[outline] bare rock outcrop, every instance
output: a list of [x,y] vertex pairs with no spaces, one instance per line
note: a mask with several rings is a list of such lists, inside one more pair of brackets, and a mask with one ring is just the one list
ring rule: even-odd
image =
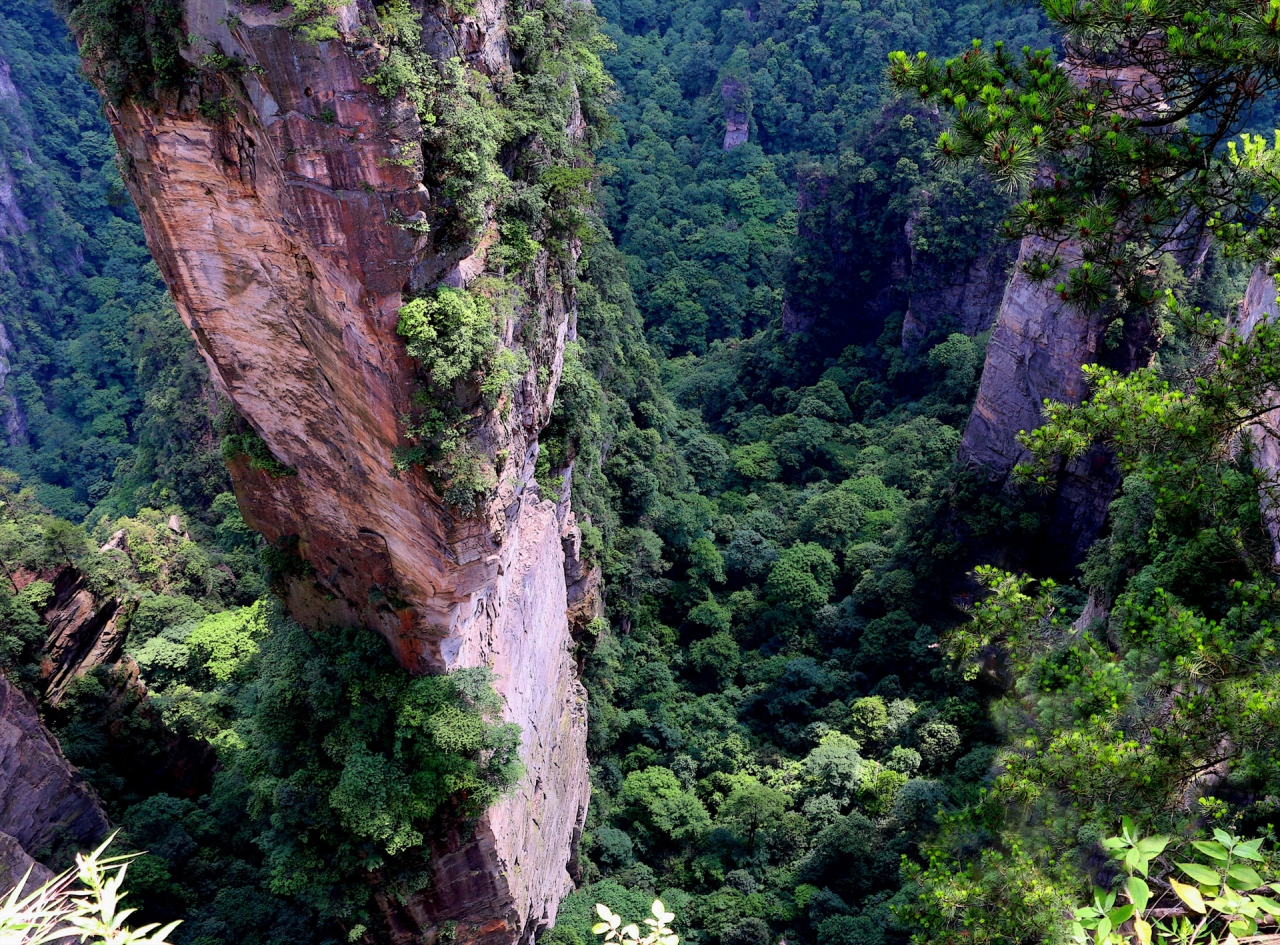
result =
[[[302,564],[288,580],[286,600],[293,616],[311,627],[362,624],[383,635],[401,664],[414,673],[493,666],[507,719],[521,725],[526,779],[483,817],[473,834],[435,852],[431,891],[406,903],[384,902],[392,940],[432,941],[442,922],[456,922],[455,942],[525,942],[554,919],[558,900],[571,886],[569,870],[588,802],[585,696],[572,658],[562,520],[534,482],[538,435],[549,419],[575,304],[571,271],[542,251],[521,283],[525,297],[501,320],[499,345],[522,355],[523,373],[468,435],[478,461],[497,483],[474,512],[459,512],[417,467],[393,474],[419,380],[395,327],[406,294],[441,285],[468,287],[486,270],[486,252],[498,239],[493,221],[462,246],[413,221],[434,222],[447,203],[424,187],[423,128],[404,92],[387,99],[366,81],[385,58],[370,0],[334,6],[338,38],[314,43],[290,27],[290,11],[222,0],[183,0],[184,33],[202,38],[200,48],[183,49],[190,71],[180,92],[107,104],[107,112],[152,252],[218,386],[281,464],[270,472],[244,455],[230,465],[244,519]],[[424,48],[444,58],[456,54],[476,75],[509,77],[513,68],[503,3],[483,0],[466,16],[414,1],[422,16]],[[208,48],[243,65],[232,72],[198,67]],[[102,65],[85,49],[89,74],[104,86]]]
[[[1081,366],[1104,361],[1125,372],[1149,362],[1153,342],[1150,323],[1141,318],[1129,318],[1121,338],[1106,346],[1108,315],[1100,311],[1089,312],[1062,300],[1052,280],[1032,280],[1021,266],[1034,258],[1058,257],[1064,270],[1079,262],[1079,249],[1072,243],[1057,245],[1029,235],[1020,244],[1018,262],[1005,289],[988,348],[977,398],[963,435],[959,455],[959,461],[982,468],[993,480],[1004,481],[1029,455],[1017,436],[1041,425],[1045,400],[1078,404],[1088,391]],[[1062,466],[1053,500],[1051,531],[1078,561],[1101,529],[1119,477],[1107,451],[1097,447],[1084,456]]]
[[[1272,566],[1280,569],[1280,407],[1263,416],[1253,424],[1250,432],[1255,446],[1254,462],[1267,476],[1259,486],[1263,524],[1272,541]],[[1273,319],[1280,311],[1280,282],[1260,263],[1253,272],[1240,308],[1236,329],[1246,337],[1261,323]]]
[[109,824],[95,793],[83,780],[78,770],[65,760],[54,736],[41,724],[34,705],[13,685],[0,675],[0,884],[4,873],[21,872],[30,865],[27,859],[44,859],[57,854],[66,846],[83,847],[99,842],[109,830]]
[[89,587],[83,574],[72,565],[64,565],[45,575],[21,570],[14,575],[15,586],[21,589],[38,580],[47,580],[53,590],[38,609],[48,632],[40,656],[45,698],[55,704],[61,701],[71,683],[79,676],[96,666],[112,662],[119,657],[125,642],[129,618],[134,605],[122,597],[99,598]]
[[748,89],[741,79],[729,76],[721,83],[721,97],[724,104],[726,128],[722,147],[723,151],[729,151],[747,142],[749,135]]
[[972,337],[992,327],[998,314],[1010,271],[1017,254],[1017,247],[1007,242],[992,243],[963,266],[941,266],[932,260],[926,261],[916,248],[913,236],[914,220],[909,218],[905,230],[907,242],[911,245],[910,266],[912,287],[904,316],[902,332],[902,347],[905,352],[914,351],[935,328],[946,320],[954,326],[954,330]]

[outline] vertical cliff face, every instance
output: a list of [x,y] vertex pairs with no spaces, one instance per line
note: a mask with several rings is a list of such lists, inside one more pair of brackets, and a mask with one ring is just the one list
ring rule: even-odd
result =
[[[1267,478],[1259,486],[1263,524],[1270,536],[1273,550],[1272,565],[1280,568],[1280,408],[1266,414],[1258,420],[1251,431],[1256,447],[1254,462]],[[1273,319],[1280,310],[1280,285],[1264,264],[1259,264],[1252,274],[1238,315],[1237,330],[1246,337],[1261,322]]]
[[[1102,362],[1126,372],[1148,363],[1153,347],[1150,324],[1142,318],[1129,318],[1121,335],[1105,343],[1110,317],[1104,312],[1088,312],[1061,299],[1052,280],[1033,281],[1020,265],[1036,258],[1060,257],[1063,270],[1079,263],[1079,250],[1072,242],[1055,247],[1034,236],[1023,238],[1016,265],[1005,289],[988,347],[978,395],[962,439],[959,460],[984,469],[993,479],[1002,480],[1030,456],[1018,441],[1018,434],[1040,426],[1045,400],[1076,404],[1087,392],[1082,365]],[[1053,500],[1053,532],[1078,560],[1103,526],[1112,493],[1120,480],[1107,452],[1097,447],[1087,455],[1063,466]]]
[[945,266],[930,258],[926,260],[916,247],[914,238],[915,214],[908,219],[905,229],[906,242],[910,245],[910,267],[912,287],[904,316],[902,332],[902,349],[907,352],[915,351],[924,339],[947,318],[956,330],[971,337],[991,328],[997,316],[1016,251],[1010,244],[993,242],[962,266]]
[[749,132],[748,90],[740,79],[729,77],[721,83],[721,97],[724,104],[726,129],[722,145],[723,151],[729,151],[748,141]]
[[[5,391],[7,379],[12,372],[11,361],[13,346],[4,323],[0,321],[0,424],[4,427],[6,443],[16,445],[26,440],[25,419],[15,397]],[[17,198],[17,185],[7,155],[0,155],[0,237],[21,237],[29,231],[29,224]],[[18,92],[12,80],[9,64],[0,58],[0,109],[20,127],[26,123],[21,119]],[[12,264],[0,248],[0,270],[11,270]],[[8,314],[0,310],[1,320]]]
[[[230,466],[242,513],[271,543],[302,560],[286,591],[291,613],[309,626],[364,624],[384,636],[403,666],[416,673],[491,665],[510,720],[521,725],[526,778],[514,793],[486,814],[472,835],[437,851],[430,897],[385,907],[395,937],[420,941],[444,921],[456,921],[458,941],[516,942],[553,920],[586,808],[585,698],[572,661],[567,609],[564,547],[575,548],[572,516],[540,496],[533,478],[539,432],[547,422],[573,322],[572,261],[540,252],[519,279],[520,293],[501,318],[499,347],[522,355],[518,375],[489,409],[472,404],[466,446],[493,483],[475,510],[463,513],[416,467],[392,473],[422,381],[395,329],[406,296],[442,285],[475,290],[499,236],[491,213],[465,241],[437,234],[436,223],[451,212],[450,198],[423,185],[438,170],[424,154],[421,115],[403,91],[384,97],[367,81],[390,55],[369,0],[330,6],[334,38],[311,41],[292,10],[218,0],[184,0],[181,30],[201,41],[183,50],[187,75],[176,92],[112,101],[107,110],[151,248],[217,384],[279,462],[263,464],[243,455]],[[482,0],[465,16],[414,3],[425,50],[495,84],[512,81],[513,65],[504,3]],[[88,70],[108,89],[111,66],[85,47]],[[236,64],[236,69],[209,68],[210,50]]]
[[94,792],[85,784],[78,771],[65,760],[56,740],[41,724],[34,705],[14,686],[0,675],[0,891],[5,891],[31,867],[35,876],[46,880],[50,873],[32,860],[62,853],[65,847],[81,848],[100,842],[110,827]]

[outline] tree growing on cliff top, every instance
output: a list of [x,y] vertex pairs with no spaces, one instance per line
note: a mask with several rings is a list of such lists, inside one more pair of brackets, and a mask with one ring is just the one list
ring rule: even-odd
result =
[[1280,4],[1272,0],[1044,0],[1044,10],[1061,34],[1065,55],[1060,63],[1050,49],[1012,53],[997,42],[990,51],[977,40],[965,54],[942,62],[925,54],[891,53],[890,80],[900,91],[949,110],[955,122],[936,142],[939,161],[977,160],[1005,187],[1022,195],[1004,224],[1009,236],[1037,235],[1051,247],[1028,263],[1030,274],[1048,279],[1064,266],[1054,247],[1074,239],[1082,254],[1058,284],[1063,298],[1094,309],[1110,299],[1145,307],[1157,300],[1156,257],[1170,250],[1187,261],[1207,228],[1228,251],[1254,259],[1273,258],[1280,250],[1280,159],[1275,148],[1248,130],[1273,118],[1275,92],[1280,86]]

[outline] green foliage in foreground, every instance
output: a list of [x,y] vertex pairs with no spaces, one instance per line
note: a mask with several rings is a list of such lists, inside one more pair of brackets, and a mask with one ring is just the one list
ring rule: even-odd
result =
[[[992,942],[1016,933],[1028,942],[1057,941],[1068,926],[1062,908],[1099,839],[1122,814],[1131,814],[1140,829],[1190,835],[1206,822],[1248,834],[1272,831],[1277,822],[1275,760],[1280,754],[1280,651],[1276,643],[1280,606],[1271,566],[1272,545],[1263,529],[1258,490],[1270,502],[1274,477],[1255,467],[1251,430],[1274,383],[1275,328],[1262,324],[1247,338],[1223,331],[1220,324],[1183,309],[1164,365],[1125,376],[1098,369],[1088,373],[1096,387],[1081,406],[1049,405],[1044,426],[1023,438],[1034,457],[1023,476],[1042,484],[1056,459],[1100,440],[1113,448],[1126,475],[1110,513],[1110,533],[1093,547],[1081,571],[1098,616],[1073,622],[1059,616],[1055,585],[985,567],[977,571],[990,593],[944,642],[960,673],[1011,689],[993,709],[1006,739],[993,789],[977,802],[945,822],[928,868],[910,871],[922,897],[902,914],[923,928],[952,930],[920,941],[962,942],[959,902],[984,903],[969,919],[988,923]],[[1196,332],[1214,342],[1200,360],[1181,361],[1177,349],[1193,350]],[[1247,890],[1237,885],[1234,892],[1196,894],[1223,903]],[[990,849],[974,855],[976,836]]]
[[172,922],[162,928],[155,923],[131,929],[127,924],[134,910],[123,907],[124,885],[130,857],[103,857],[112,836],[96,850],[77,855],[75,869],[28,893],[23,889],[28,876],[23,876],[0,904],[0,941],[17,945],[47,945],[52,942],[64,942],[73,937],[99,945],[166,945],[179,921]]

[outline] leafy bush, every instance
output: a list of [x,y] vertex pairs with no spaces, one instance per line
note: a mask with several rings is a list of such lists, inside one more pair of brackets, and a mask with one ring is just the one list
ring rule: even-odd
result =
[[260,842],[265,853],[272,892],[298,897],[325,915],[370,922],[365,910],[370,891],[360,880],[375,870],[404,895],[422,888],[429,837],[437,814],[451,823],[478,815],[521,777],[518,726],[496,722],[501,705],[486,670],[463,670],[449,676],[411,677],[396,665],[385,643],[366,630],[335,630],[312,634],[274,615],[270,634],[258,643],[257,669],[247,694],[253,709],[235,728],[237,745],[229,759],[251,790],[250,813],[265,820]]

